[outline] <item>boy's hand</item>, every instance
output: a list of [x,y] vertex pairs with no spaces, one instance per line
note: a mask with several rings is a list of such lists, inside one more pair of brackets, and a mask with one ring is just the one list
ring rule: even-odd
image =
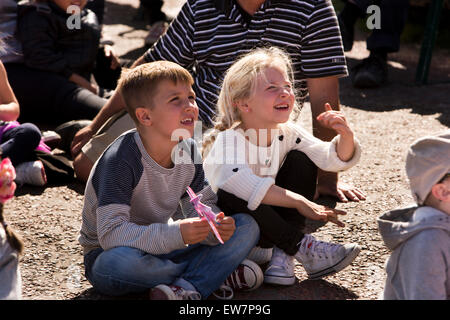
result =
[[232,236],[234,234],[235,228],[235,222],[233,218],[229,216],[225,216],[223,212],[220,212],[216,217],[216,221],[218,224],[217,229],[221,237],[224,242],[228,241]]
[[298,212],[307,218],[312,220],[316,220],[328,222],[329,221],[334,223],[340,227],[344,227],[345,225],[344,223],[338,220],[338,215],[346,215],[346,211],[331,208],[321,205],[315,203],[310,201],[301,201],[297,207]]
[[317,119],[322,126],[328,128],[332,129],[342,136],[354,135],[352,129],[348,125],[346,119],[344,115],[341,111],[336,111],[332,109],[329,103],[325,103],[325,112],[323,112],[317,116]]
[[185,244],[195,244],[205,240],[208,235],[210,231],[210,227],[207,221],[196,217],[197,218],[191,218],[185,219],[180,222],[180,229],[183,240]]

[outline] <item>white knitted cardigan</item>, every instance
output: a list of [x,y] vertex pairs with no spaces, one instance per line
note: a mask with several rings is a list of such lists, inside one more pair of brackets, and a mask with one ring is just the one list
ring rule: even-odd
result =
[[331,142],[325,142],[315,137],[297,124],[287,123],[277,130],[272,139],[270,146],[266,147],[257,146],[251,143],[245,136],[250,136],[257,132],[249,130],[245,132],[238,129],[229,129],[219,133],[210,151],[205,159],[203,165],[206,176],[214,191],[221,189],[234,195],[248,202],[248,208],[253,211],[259,206],[267,191],[275,182],[275,178],[288,152],[292,150],[298,150],[303,152],[321,169],[325,171],[336,172],[347,170],[359,161],[361,154],[361,148],[359,142],[355,137],[355,151],[353,157],[346,162],[340,160],[335,149],[340,137],[338,134]]

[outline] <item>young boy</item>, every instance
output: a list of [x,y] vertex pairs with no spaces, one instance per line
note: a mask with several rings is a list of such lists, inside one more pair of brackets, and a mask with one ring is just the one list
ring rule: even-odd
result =
[[[256,223],[250,216],[243,214],[226,218],[216,205],[216,197],[205,179],[200,157],[192,136],[195,122],[198,116],[198,109],[192,88],[193,80],[188,71],[175,63],[164,61],[158,61],[142,65],[123,74],[118,87],[126,103],[127,108],[137,127],[125,133],[115,140],[104,152],[95,165],[86,186],[82,225],[79,240],[84,249],[85,275],[95,289],[106,295],[119,295],[142,292],[150,289],[150,299],[205,299],[219,288],[232,293],[232,289],[255,289],[262,283],[263,275],[257,264],[244,259],[259,239],[259,230]],[[189,185],[197,195],[202,195],[201,201],[216,213],[217,227],[224,244],[219,244],[207,222],[199,218],[186,192]]]
[[441,134],[422,138],[414,142],[409,149],[406,161],[406,170],[409,180],[412,193],[418,205],[403,209],[394,210],[383,215],[378,219],[379,230],[387,247],[393,251],[386,264],[387,278],[384,293],[384,299],[392,300],[421,299],[433,300],[442,299],[450,299],[450,129]]

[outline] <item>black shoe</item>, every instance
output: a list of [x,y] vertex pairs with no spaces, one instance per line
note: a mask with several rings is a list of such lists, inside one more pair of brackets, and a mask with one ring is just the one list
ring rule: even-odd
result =
[[382,85],[386,82],[388,73],[387,62],[386,60],[376,55],[371,55],[360,63],[351,69],[350,73],[352,81],[354,87],[361,88],[373,88],[378,87]]
[[342,17],[341,15],[338,15],[338,20],[342,39],[344,51],[346,52],[351,51],[353,45],[354,39],[354,26],[352,25],[348,25]]
[[61,141],[58,148],[64,151],[68,154],[71,154],[70,150],[71,144],[76,133],[83,128],[91,124],[92,120],[74,120],[64,123],[57,127],[54,131],[61,136]]

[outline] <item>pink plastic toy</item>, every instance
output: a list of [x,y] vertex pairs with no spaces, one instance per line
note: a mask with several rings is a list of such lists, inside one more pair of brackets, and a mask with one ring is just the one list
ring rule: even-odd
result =
[[215,235],[220,242],[220,243],[224,244],[224,243],[216,227],[215,215],[214,213],[209,206],[204,205],[200,200],[202,196],[201,194],[197,196],[193,190],[189,187],[188,186],[187,191],[187,192],[190,197],[190,201],[199,215],[202,220],[207,220],[209,224]]
[[16,183],[13,181],[16,177],[15,169],[12,164],[9,158],[4,158],[0,163],[0,203],[3,204],[14,196],[15,188],[16,190]]

